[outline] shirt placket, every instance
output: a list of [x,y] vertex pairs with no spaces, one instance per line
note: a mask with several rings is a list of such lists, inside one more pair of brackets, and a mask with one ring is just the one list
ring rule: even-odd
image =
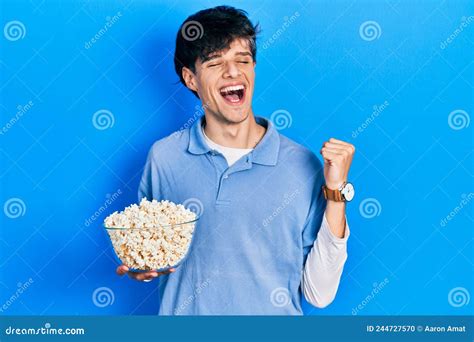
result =
[[244,171],[250,169],[252,166],[251,157],[251,153],[242,158],[230,167],[228,167],[227,163],[223,155],[217,151],[214,150],[210,152],[210,156],[216,169],[217,180],[217,184],[216,205],[229,205],[231,202],[231,195],[228,190],[229,184],[230,179],[234,173]]

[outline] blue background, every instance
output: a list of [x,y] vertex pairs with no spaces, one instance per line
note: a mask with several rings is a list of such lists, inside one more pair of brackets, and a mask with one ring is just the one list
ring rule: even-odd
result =
[[[473,214],[470,200],[443,226],[440,222],[473,193],[472,125],[467,124],[473,111],[473,21],[467,20],[474,12],[468,1],[300,1],[231,1],[227,3],[247,10],[252,20],[261,23],[254,104],[254,113],[268,117],[280,108],[289,112],[293,123],[280,132],[312,149],[317,154],[322,143],[332,136],[354,143],[357,149],[349,177],[357,189],[356,199],[347,206],[351,234],[348,247],[349,256],[336,300],[324,311],[306,305],[306,313],[320,315],[351,315],[360,304],[359,315],[392,314],[472,314],[472,302],[463,301],[464,306],[451,305],[447,294],[461,286],[465,299],[473,292]],[[34,103],[0,138],[0,206],[17,197],[25,203],[23,215],[11,219],[6,210],[0,211],[0,306],[6,302],[30,277],[33,283],[4,310],[2,314],[155,314],[158,307],[156,285],[135,282],[115,275],[116,263],[100,223],[107,214],[136,201],[138,183],[150,144],[183,126],[194,114],[199,101],[177,82],[172,62],[176,32],[183,19],[201,8],[222,4],[216,1],[2,1],[0,27],[15,19],[24,24],[24,38],[13,41],[0,36],[0,123],[4,128],[21,106]],[[114,125],[101,131],[93,125],[92,116],[102,108],[112,112]],[[91,296],[100,286],[109,288],[115,300],[104,307],[96,306]],[[89,227],[84,223],[118,189],[123,193]],[[379,23],[379,35],[370,41],[358,30],[367,20]],[[89,49],[84,45],[119,11],[121,16]],[[372,115],[374,105],[390,104],[354,138],[353,132]],[[453,110],[465,110],[463,127],[449,125],[448,117]],[[370,217],[360,205],[368,198],[375,204],[377,216]],[[460,27],[463,17],[468,24],[448,43],[442,43]],[[375,285],[388,282],[367,301]],[[298,12],[297,18],[287,25],[283,24]]]

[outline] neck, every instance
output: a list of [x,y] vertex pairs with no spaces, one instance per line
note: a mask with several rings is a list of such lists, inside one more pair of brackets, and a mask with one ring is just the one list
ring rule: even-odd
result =
[[255,147],[265,134],[266,129],[257,123],[252,112],[250,112],[246,119],[237,123],[225,122],[218,120],[211,114],[205,114],[206,123],[204,129],[205,134],[209,139],[218,144],[226,147],[239,148],[255,148]]

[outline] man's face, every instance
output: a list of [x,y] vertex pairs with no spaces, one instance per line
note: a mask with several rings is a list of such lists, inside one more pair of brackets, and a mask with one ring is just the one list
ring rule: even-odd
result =
[[239,123],[245,120],[250,113],[252,98],[254,88],[255,70],[254,72],[255,65],[247,40],[241,39],[236,39],[231,44],[229,49],[211,54],[204,60],[198,60],[195,65],[196,72],[194,74],[188,69],[186,69],[184,78],[188,87],[197,92],[205,108],[207,114],[213,115],[219,120],[228,123]]

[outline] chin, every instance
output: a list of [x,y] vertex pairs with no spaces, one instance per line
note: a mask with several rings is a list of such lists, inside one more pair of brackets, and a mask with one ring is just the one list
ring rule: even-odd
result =
[[249,116],[250,112],[250,108],[248,106],[244,106],[246,107],[227,109],[227,108],[221,112],[222,117],[227,121],[231,123],[240,123],[246,120]]

